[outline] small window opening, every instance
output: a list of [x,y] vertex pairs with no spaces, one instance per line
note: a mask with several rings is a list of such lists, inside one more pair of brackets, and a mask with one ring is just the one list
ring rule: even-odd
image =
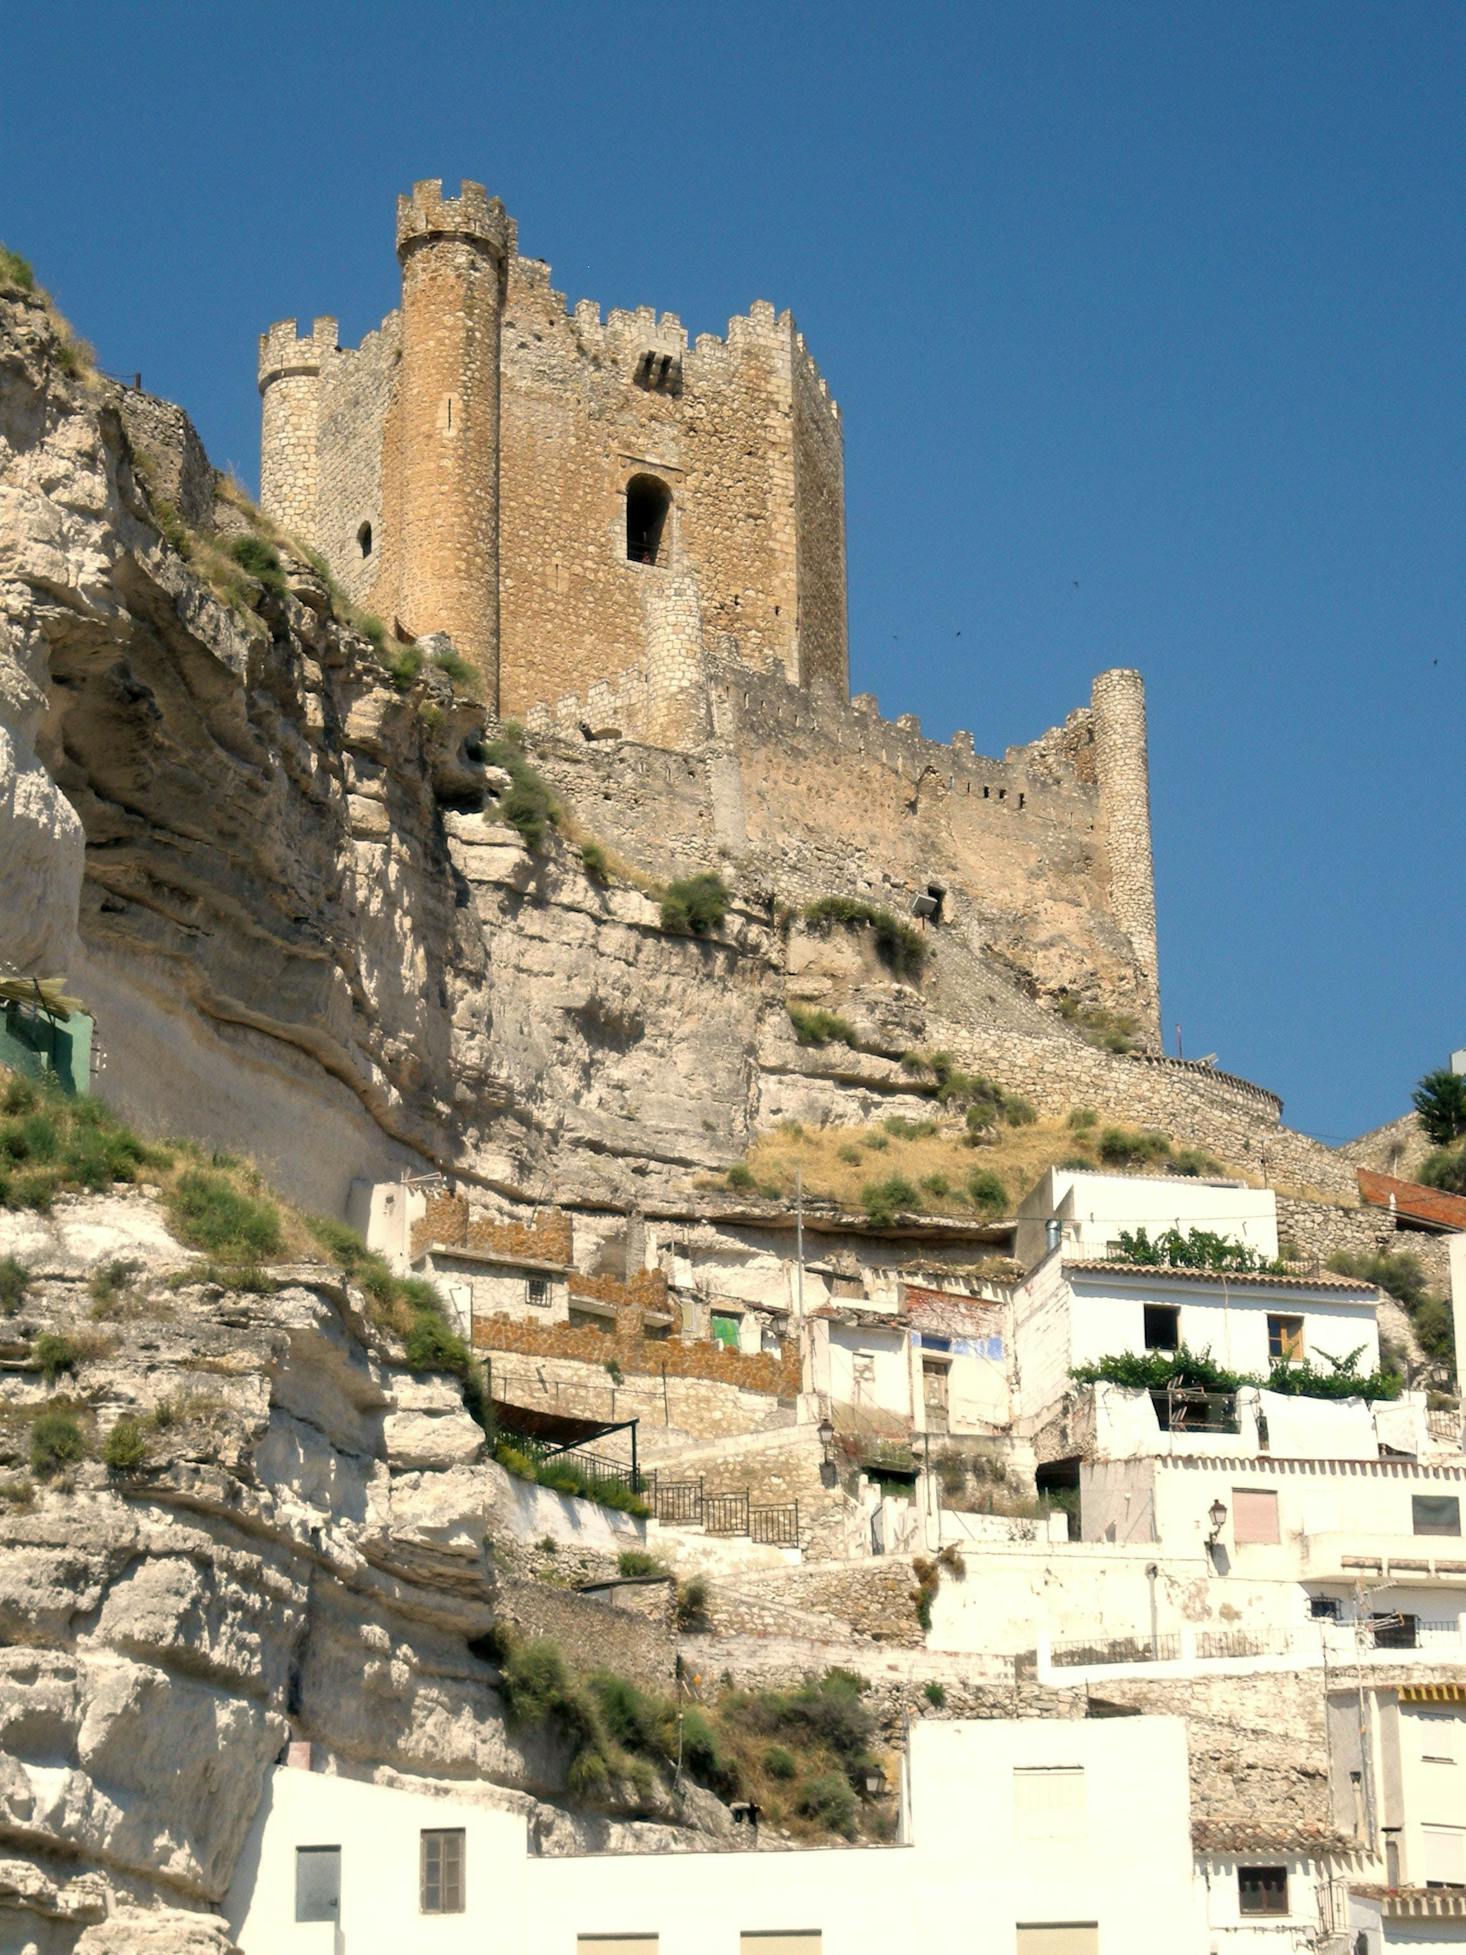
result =
[[646,391],[657,391],[676,398],[681,393],[681,362],[679,356],[649,351],[640,356],[633,375],[634,384]]
[[1286,1868],[1281,1866],[1239,1867],[1238,1875],[1239,1912],[1245,1915],[1286,1915],[1288,1911],[1288,1880]]
[[1341,1601],[1339,1597],[1326,1595],[1312,1595],[1309,1599],[1309,1615],[1312,1620],[1339,1622],[1341,1618]]
[[652,476],[640,475],[631,478],[626,491],[626,554],[629,561],[654,566],[662,560],[668,520],[672,503],[671,491],[666,484]]
[[357,532],[357,540],[362,558],[367,558],[372,554],[373,542],[373,534],[370,522],[363,522]]
[[1428,1534],[1459,1537],[1461,1533],[1460,1500],[1455,1496],[1413,1495],[1412,1500],[1412,1516],[1413,1532],[1417,1535]]
[[531,1276],[526,1279],[526,1296],[528,1304],[543,1307],[550,1303],[550,1285],[547,1278],[539,1276]]
[[1179,1307],[1164,1305],[1145,1305],[1143,1310],[1145,1347],[1147,1351],[1177,1351],[1180,1345]]

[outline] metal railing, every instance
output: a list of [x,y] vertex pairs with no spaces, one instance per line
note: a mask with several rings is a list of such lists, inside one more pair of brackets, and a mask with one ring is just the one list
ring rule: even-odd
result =
[[654,1473],[646,1477],[646,1496],[656,1520],[664,1525],[702,1526],[710,1535],[731,1536],[746,1534],[756,1545],[799,1546],[799,1502],[753,1504],[748,1489],[709,1495],[703,1479],[665,1481]]
[[1180,1660],[1181,1646],[1179,1634],[1172,1633],[1150,1638],[1126,1638],[1103,1641],[1087,1641],[1056,1644],[1051,1648],[1051,1661],[1054,1667],[1080,1667],[1130,1662],[1141,1663]]
[[798,1517],[798,1502],[792,1502],[749,1509],[749,1537],[754,1544],[777,1546],[799,1546]]
[[665,1482],[655,1476],[652,1499],[654,1515],[659,1522],[670,1525],[701,1525],[703,1518],[704,1491],[702,1479],[679,1482]]
[[1152,1389],[1149,1395],[1162,1431],[1224,1434],[1238,1434],[1240,1430],[1237,1393],[1174,1387]]
[[611,1461],[581,1449],[557,1447],[529,1435],[507,1431],[503,1436],[515,1449],[533,1458],[537,1465],[550,1471],[564,1464],[569,1473],[582,1480],[595,1490],[614,1485],[630,1494],[641,1495],[646,1492],[648,1476],[624,1463]]
[[736,1535],[749,1533],[750,1504],[747,1489],[740,1492],[705,1495],[703,1503],[704,1525],[708,1534],[715,1535]]

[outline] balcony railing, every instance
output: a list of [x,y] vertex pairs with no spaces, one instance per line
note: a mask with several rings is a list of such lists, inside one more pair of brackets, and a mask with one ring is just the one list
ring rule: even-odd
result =
[[1233,1392],[1210,1391],[1198,1388],[1172,1386],[1151,1390],[1150,1397],[1161,1430],[1174,1433],[1239,1434],[1240,1426],[1237,1394]]

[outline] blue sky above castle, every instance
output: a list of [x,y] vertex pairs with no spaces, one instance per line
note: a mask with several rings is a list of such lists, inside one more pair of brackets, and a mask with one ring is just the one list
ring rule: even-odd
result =
[[254,336],[274,318],[334,313],[353,342],[395,302],[394,197],[416,178],[474,176],[500,195],[568,298],[676,311],[691,332],[717,331],[758,296],[792,308],[845,414],[853,683],[942,736],[967,725],[985,750],[1032,737],[1083,699],[1102,666],[1139,664],[1149,683],[1162,974],[1168,1035],[1284,1092],[1291,1122],[1333,1138],[1400,1111],[1412,1078],[1466,1038],[1460,969],[1462,615],[1462,99],[1466,17],[1454,4],[1175,7],[653,8],[324,5],[305,17],[272,1],[224,14],[165,1],[144,10],[91,7],[62,47],[51,9],[21,4],[7,15],[7,67],[26,78],[0,123],[1,235],[29,254],[102,361],[190,407],[216,459],[255,476]]

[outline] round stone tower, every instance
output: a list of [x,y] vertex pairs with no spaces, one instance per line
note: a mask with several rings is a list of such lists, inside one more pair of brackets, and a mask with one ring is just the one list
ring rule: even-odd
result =
[[1136,1003],[1148,1031],[1159,1043],[1159,992],[1156,914],[1148,784],[1148,751],[1144,683],[1139,671],[1112,668],[1093,680],[1091,701],[1095,738],[1096,776],[1106,854],[1111,915],[1131,939],[1144,986]]
[[501,204],[476,183],[463,182],[458,198],[443,198],[441,182],[428,180],[398,200],[396,238],[403,283],[397,421],[399,535],[393,539],[397,618],[415,636],[443,630],[483,676],[488,704],[498,709],[498,565],[500,333],[507,262],[515,251],[515,228]]
[[258,382],[262,403],[261,474],[260,506],[283,529],[304,540],[314,542],[317,518],[320,377],[323,365],[337,353],[338,330],[335,318],[316,318],[310,336],[299,336],[295,319],[275,323],[259,339]]

